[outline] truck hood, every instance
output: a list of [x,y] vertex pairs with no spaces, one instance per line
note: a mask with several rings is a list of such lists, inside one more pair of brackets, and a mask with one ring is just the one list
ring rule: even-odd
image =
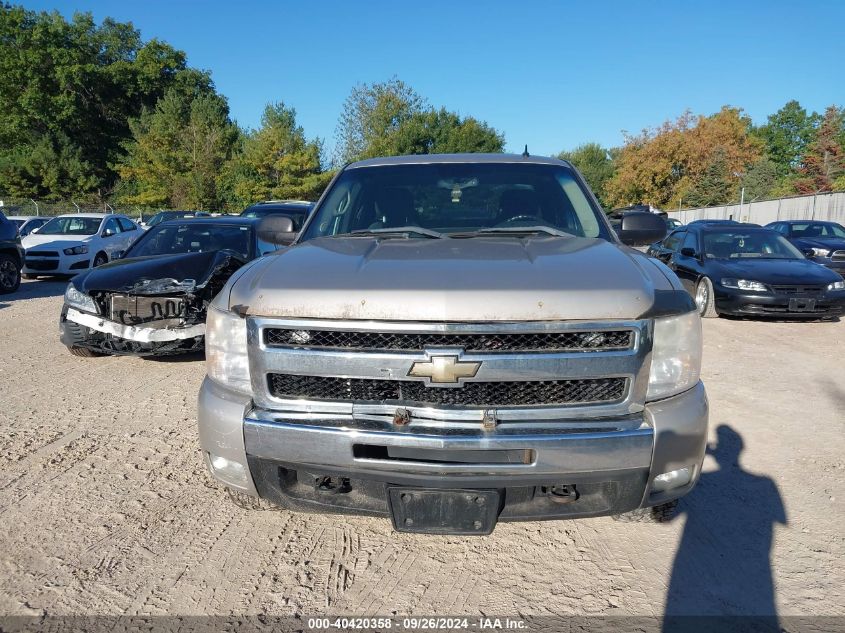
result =
[[692,304],[673,274],[638,252],[600,239],[540,236],[521,239],[503,236],[489,236],[466,239],[409,239],[362,237],[315,238],[263,259],[262,265],[250,267],[230,288],[229,305],[249,315],[300,318],[436,321],[504,321],[637,318],[653,310],[657,295],[671,293],[676,306]]

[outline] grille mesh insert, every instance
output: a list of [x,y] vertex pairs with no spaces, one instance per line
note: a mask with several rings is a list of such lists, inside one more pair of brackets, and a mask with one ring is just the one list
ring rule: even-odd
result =
[[628,349],[633,345],[633,331],[623,330],[547,333],[508,333],[468,334],[414,333],[343,331],[304,329],[266,328],[264,332],[265,344],[272,347],[284,347],[336,349],[421,351],[427,347],[460,347],[467,351],[480,352],[580,351],[602,351]]
[[423,382],[373,379],[354,379],[331,377],[293,375],[272,373],[267,375],[270,394],[279,399],[297,399],[376,402],[391,401],[429,405],[475,406],[479,407],[561,405],[584,403],[610,403],[620,401],[624,398],[628,379],[616,377],[609,378],[539,381],[497,382],[467,382],[462,387],[452,388],[426,387]]

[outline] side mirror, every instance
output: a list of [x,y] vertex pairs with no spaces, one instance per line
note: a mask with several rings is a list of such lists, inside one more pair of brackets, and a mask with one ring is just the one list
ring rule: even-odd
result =
[[623,215],[617,234],[623,243],[630,246],[644,246],[663,239],[667,232],[667,226],[665,220],[659,215],[648,212],[630,212]]
[[286,246],[293,242],[297,235],[294,226],[293,220],[286,215],[269,215],[262,219],[258,225],[257,231],[259,239],[265,242],[280,246]]
[[696,258],[697,254],[694,248],[686,247],[685,247],[680,250],[680,254],[683,256],[687,257]]
[[115,235],[115,232],[109,229],[102,230],[101,237],[105,238],[108,237]]

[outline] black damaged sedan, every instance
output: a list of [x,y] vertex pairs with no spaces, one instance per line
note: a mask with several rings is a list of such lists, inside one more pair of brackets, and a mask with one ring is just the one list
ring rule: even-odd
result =
[[714,317],[721,314],[797,318],[833,318],[845,313],[845,281],[839,274],[807,259],[779,233],[766,228],[740,224],[730,225],[700,224],[681,227],[650,247],[647,253],[666,263],[677,275],[695,300],[702,317]]
[[204,349],[206,307],[234,273],[247,263],[291,240],[294,234],[278,231],[292,231],[293,225],[288,218],[275,221],[289,224],[269,234],[271,241],[263,240],[269,235],[261,230],[266,220],[238,217],[204,218],[163,222],[149,229],[117,260],[75,276],[67,287],[60,319],[60,339],[76,356],[123,355],[150,356],[187,353]]

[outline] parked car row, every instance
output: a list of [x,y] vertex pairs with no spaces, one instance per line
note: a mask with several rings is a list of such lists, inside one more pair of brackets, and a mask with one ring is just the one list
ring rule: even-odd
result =
[[[731,222],[699,221],[682,226],[648,248],[648,254],[662,261],[675,272],[685,287],[693,297],[702,317],[713,317],[723,314],[791,317],[830,318],[841,316],[845,311],[845,279],[837,272],[838,259],[834,262],[834,246],[813,251],[819,256],[810,259],[784,237],[784,229],[778,231],[756,225]],[[780,223],[788,227],[794,223]],[[829,262],[832,266],[819,265]]]

